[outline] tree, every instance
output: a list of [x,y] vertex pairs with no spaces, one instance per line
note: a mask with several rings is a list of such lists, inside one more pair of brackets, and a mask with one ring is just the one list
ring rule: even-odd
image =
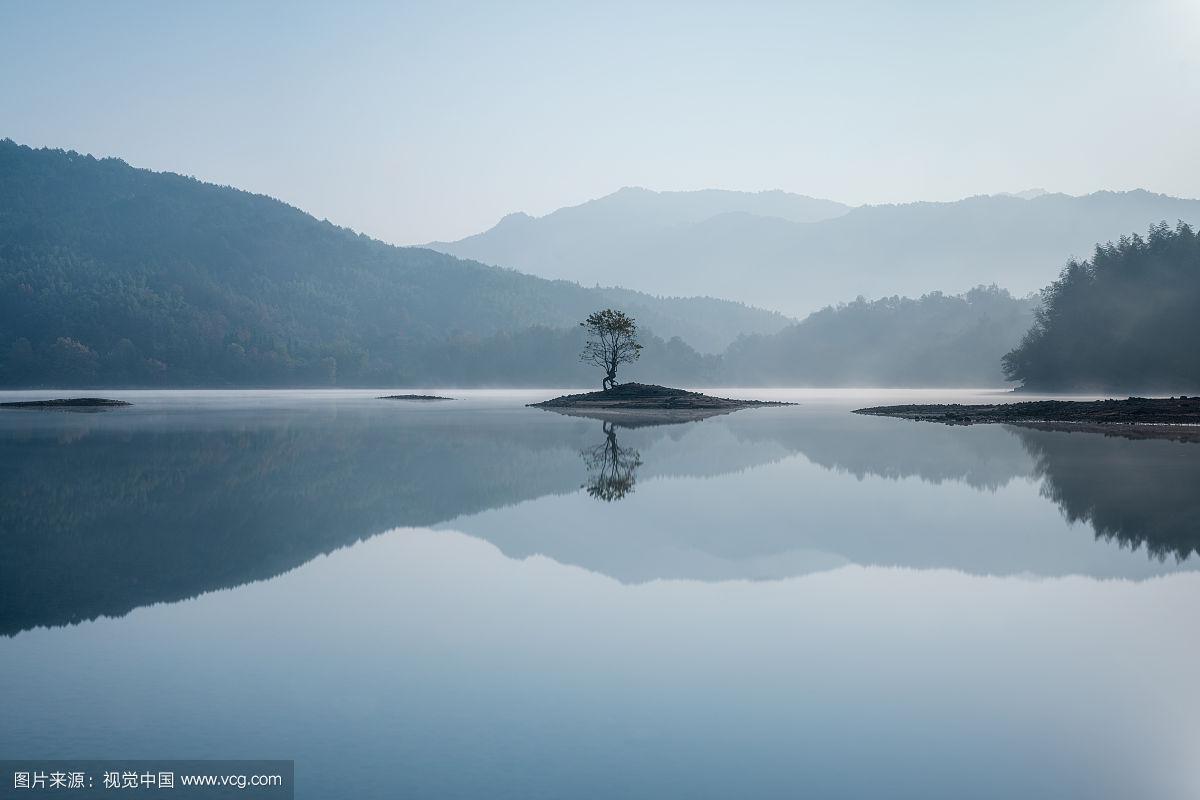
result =
[[1002,359],[1009,380],[1021,380],[1024,388],[1046,391],[1128,391],[1165,393],[1200,388],[1200,350],[1195,346],[1200,333],[1200,234],[1181,221],[1173,228],[1164,222],[1151,227],[1147,236],[1125,235],[1116,242],[1097,246],[1090,261],[1070,260],[1056,281],[1045,290],[1033,324],[1019,345]]
[[598,366],[605,370],[605,376],[602,382],[602,389],[607,390],[616,385],[617,370],[620,364],[631,363],[639,358],[643,346],[637,341],[638,331],[636,321],[623,312],[609,309],[591,313],[587,319],[578,324],[586,329],[588,338],[580,357],[582,362]]
[[590,475],[585,487],[589,496],[607,502],[612,502],[623,498],[632,491],[636,482],[636,470],[643,464],[638,450],[619,447],[616,433],[617,427],[610,421],[602,420],[602,429],[605,435],[605,442],[581,453]]

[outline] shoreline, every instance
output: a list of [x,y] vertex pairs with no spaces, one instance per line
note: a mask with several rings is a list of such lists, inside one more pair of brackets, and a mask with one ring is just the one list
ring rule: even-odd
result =
[[526,406],[559,411],[594,411],[617,412],[621,411],[696,412],[732,411],[744,408],[790,406],[796,403],[780,401],[746,400],[715,397],[687,390],[650,384],[625,383],[606,390],[561,396]]
[[1169,438],[1181,441],[1200,441],[1200,397],[1181,396],[1155,399],[1132,397],[1122,400],[1073,401],[1046,400],[984,405],[941,404],[881,406],[856,409],[852,413],[950,425],[1009,424],[1048,430],[1062,430],[1070,432],[1092,432],[1135,438]]

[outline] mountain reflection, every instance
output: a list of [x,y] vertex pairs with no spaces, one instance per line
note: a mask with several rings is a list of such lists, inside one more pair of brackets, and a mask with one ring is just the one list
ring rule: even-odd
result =
[[[48,415],[0,418],[0,635],[42,625],[63,625],[103,616],[121,616],[140,606],[177,600],[278,575],[321,555],[396,527],[428,526],[494,508],[579,490],[579,453],[594,446],[594,421],[523,411],[519,415],[491,410],[428,416],[389,413],[376,407],[365,410],[243,410],[146,418],[133,415]],[[735,454],[729,463],[744,467],[757,462],[757,445]],[[688,474],[717,474],[721,466],[708,462],[687,467]],[[666,435],[654,427],[642,440],[650,444]],[[617,465],[637,466],[622,454]]]
[[[988,495],[1016,479],[1042,479],[1042,492],[1070,519],[1089,523],[1099,538],[1181,560],[1196,552],[1200,518],[1200,446],[985,426],[958,429],[830,412],[803,415],[766,409],[677,425],[650,419],[601,419],[599,442],[595,420],[513,409],[396,413],[389,407],[321,408],[210,413],[5,416],[0,429],[0,633],[71,623],[272,577],[319,556],[395,527],[449,524],[486,539],[514,558],[537,552],[626,580],[787,576],[845,563],[954,568],[981,574],[1122,574],[1126,566],[1090,567],[1069,547],[1050,555],[1054,530],[1013,531],[1007,538],[972,525],[938,529],[910,522],[893,530],[850,523],[846,508],[869,509],[881,489],[861,483],[868,475],[965,484]],[[491,525],[488,517],[542,498],[579,494],[582,456],[586,495],[608,502],[599,511],[625,514],[620,527],[589,538],[578,505],[538,502],[533,515],[566,514],[552,532],[533,525]],[[859,479],[837,482],[839,494],[798,499],[795,485],[763,483],[764,466],[810,463],[829,476],[844,473]],[[665,477],[740,479],[735,492],[697,484],[697,496],[665,509],[634,486]]]

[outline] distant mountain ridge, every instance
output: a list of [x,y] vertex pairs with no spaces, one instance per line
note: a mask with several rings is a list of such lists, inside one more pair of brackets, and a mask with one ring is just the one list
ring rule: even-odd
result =
[[[490,230],[453,243],[432,243],[435,250],[545,276],[590,283],[617,284],[642,291],[723,297],[801,317],[824,306],[855,297],[917,296],[936,290],[957,295],[975,286],[996,284],[1022,296],[1050,284],[1067,258],[1089,253],[1096,244],[1162,221],[1200,222],[1200,200],[1177,198],[1141,190],[1122,192],[1101,191],[1079,197],[1033,189],[1010,195],[980,195],[952,202],[924,202],[856,207],[783,193],[659,193],[631,189],[540,217],[510,216]],[[780,209],[793,202],[792,214]]]
[[593,226],[596,221],[647,228],[693,224],[723,213],[738,212],[799,222],[811,222],[834,218],[848,212],[852,207],[839,202],[776,190],[752,192],[713,189],[690,191],[655,191],[640,187],[625,187],[608,195],[574,206],[564,207],[540,217],[535,217],[523,212],[508,213],[493,229],[518,229],[531,223],[544,223],[566,232],[580,233],[584,226]]
[[[657,297],[626,289],[543,279],[419,248],[397,248],[316,219],[275,199],[61,150],[36,150],[0,139],[0,387],[201,386],[589,386],[596,376],[577,359],[584,340],[578,321],[597,308],[618,307],[635,316],[644,329],[645,352],[621,379],[688,386],[741,385],[1000,385],[999,356],[1017,345],[1032,321],[1033,301],[996,288],[835,303],[802,321],[711,296]],[[812,198],[708,192],[684,199],[628,189],[610,210],[614,218],[650,220],[649,227],[662,232],[662,219],[692,220],[730,203],[799,215]],[[695,225],[680,222],[678,232],[744,226],[789,230],[794,225],[827,226],[863,211],[805,224],[738,210],[726,210]],[[665,204],[671,212],[638,217],[631,208]]]
[[[654,280],[653,264],[648,264],[648,256],[661,250],[665,240],[726,214],[743,214],[753,218],[800,224],[831,219],[846,213],[851,207],[832,201],[775,191],[753,193],[718,190],[687,192],[657,192],[637,187],[627,187],[605,196],[576,206],[562,208],[539,218],[520,212],[507,215],[491,230],[454,242],[434,242],[424,245],[434,250],[544,276],[573,274],[584,285],[627,285],[628,276],[649,286],[652,294],[679,295],[672,279]],[[716,292],[698,292],[700,296],[725,297]],[[651,273],[639,275],[640,267],[649,267]]]

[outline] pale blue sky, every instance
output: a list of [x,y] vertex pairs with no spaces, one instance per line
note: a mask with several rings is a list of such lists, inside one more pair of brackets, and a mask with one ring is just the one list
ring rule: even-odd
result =
[[458,237],[489,227],[510,210],[539,214],[634,184],[656,189],[783,189],[857,204],[957,197],[1039,186],[1072,193],[1140,187],[1194,198],[1200,191],[1200,0],[1051,2],[589,3],[336,3],[0,2],[0,134],[30,145],[70,148],[274,195],[315,214],[399,244]]

